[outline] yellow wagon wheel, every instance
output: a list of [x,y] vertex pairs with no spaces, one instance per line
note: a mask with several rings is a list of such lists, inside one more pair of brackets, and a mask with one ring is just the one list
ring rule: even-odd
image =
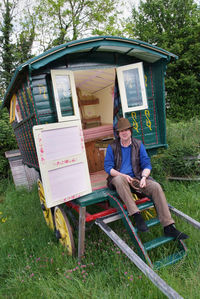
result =
[[54,213],[54,218],[56,230],[56,236],[60,243],[67,249],[68,253],[70,256],[74,255],[75,251],[74,241],[71,227],[67,217],[62,208],[56,207]]
[[48,227],[52,230],[54,231],[54,223],[53,216],[52,212],[50,208],[47,208],[46,204],[44,191],[42,183],[38,178],[37,184],[38,182],[38,192],[41,205],[44,217]]

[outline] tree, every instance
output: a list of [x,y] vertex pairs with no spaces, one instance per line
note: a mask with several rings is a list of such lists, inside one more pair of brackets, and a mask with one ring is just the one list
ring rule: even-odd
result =
[[[3,0],[3,4],[1,8],[2,23],[0,25],[0,63],[1,61],[0,70],[0,91],[2,96],[8,86],[11,79],[14,71],[18,65],[22,63],[31,58],[31,52],[33,43],[35,36],[35,29],[34,20],[31,14],[27,8],[26,8],[22,17],[19,17],[18,13],[19,5],[20,4],[19,0]],[[20,33],[17,33],[15,27],[20,28]],[[26,19],[23,22],[23,16]]]
[[5,88],[7,87],[10,81],[12,74],[13,67],[12,63],[13,55],[11,42],[10,42],[12,30],[12,24],[11,22],[12,18],[11,14],[12,4],[8,1],[10,0],[4,0],[5,10],[2,14],[3,18],[3,22],[1,28],[2,33],[1,40],[1,45],[2,43],[1,50],[1,61],[2,59],[1,68],[2,66],[1,73],[1,85]]
[[20,24],[21,26],[21,31],[18,33],[16,43],[14,48],[15,50],[15,63],[17,64],[25,62],[28,60],[33,57],[32,50],[36,34],[35,31],[35,16],[32,16],[31,12],[28,9],[27,12],[26,20],[21,20]]
[[163,48],[179,56],[178,60],[169,64],[167,71],[166,84],[168,108],[167,111],[167,116],[174,119],[187,119],[200,114],[200,107],[199,103],[200,97],[200,79],[199,81],[200,73],[200,13],[199,8],[193,0],[148,0],[144,1],[140,1],[138,12],[134,7],[132,11],[132,17],[128,19],[126,30],[129,36],[137,38]]
[[6,177],[8,175],[9,165],[7,158],[5,156],[5,152],[17,148],[17,143],[14,134],[13,130],[9,123],[9,115],[6,109],[5,108],[2,110],[0,110],[0,142],[1,146],[0,151],[0,178]]
[[0,88],[1,96],[5,91],[9,83],[14,71],[18,65],[26,61],[33,56],[33,53],[38,54],[54,46],[59,45],[68,41],[96,34],[100,35],[107,34],[121,34],[116,21],[120,13],[117,9],[118,2],[123,0],[117,0],[115,3],[111,0],[100,0],[96,1],[92,0],[39,0],[37,3],[30,0],[19,1],[21,0],[4,0],[0,6],[0,20],[2,19],[0,26]]
[[105,31],[103,30],[106,25],[108,31],[109,24],[111,24],[110,31],[114,28],[113,19],[118,13],[116,7],[119,0],[115,1],[109,0],[100,0],[96,1],[92,0],[40,0],[39,4],[34,9],[34,14],[38,16],[37,25],[37,32],[41,32],[38,35],[39,44],[43,46],[43,50],[63,43],[90,35]]

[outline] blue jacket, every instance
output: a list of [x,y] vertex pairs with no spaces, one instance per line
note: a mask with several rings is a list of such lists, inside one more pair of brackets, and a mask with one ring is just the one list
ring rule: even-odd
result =
[[143,170],[143,169],[147,168],[151,170],[152,169],[150,159],[148,155],[144,146],[141,141],[134,138],[132,138],[132,142],[130,146],[126,147],[123,147],[120,142],[120,139],[115,140],[112,144],[108,146],[104,162],[104,167],[105,171],[109,174],[108,181],[108,185],[110,184],[113,177],[110,175],[110,171],[112,168],[122,173],[130,175],[131,177],[135,177],[139,179],[141,179],[141,174]]

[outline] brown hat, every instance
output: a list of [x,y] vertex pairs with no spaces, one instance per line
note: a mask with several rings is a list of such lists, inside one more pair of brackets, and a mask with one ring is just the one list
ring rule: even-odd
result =
[[131,129],[132,127],[128,119],[126,118],[120,118],[117,124],[117,131],[120,131],[125,130],[130,128]]

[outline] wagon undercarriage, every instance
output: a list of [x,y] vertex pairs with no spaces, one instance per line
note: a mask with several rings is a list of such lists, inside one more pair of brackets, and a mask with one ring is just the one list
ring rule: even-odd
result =
[[[161,236],[145,243],[142,241],[142,237],[138,232],[127,213],[126,208],[119,199],[116,192],[104,187],[93,191],[93,193],[82,197],[66,204],[68,208],[66,214],[61,207],[56,207],[54,211],[54,221],[55,225],[54,230],[57,237],[61,244],[65,246],[69,255],[75,255],[75,250],[73,236],[70,222],[76,223],[78,230],[78,254],[79,262],[84,254],[85,246],[85,229],[86,223],[95,223],[122,251],[168,298],[183,298],[178,294],[155,273],[154,270],[167,265],[174,264],[185,256],[187,249],[183,241],[175,241],[174,238]],[[148,220],[146,220],[147,226],[150,228],[159,225],[159,221],[156,215],[153,203],[150,199],[146,198],[138,199],[135,194],[134,197],[141,212],[147,213]],[[113,231],[108,224],[121,219],[123,221],[134,247],[130,246],[121,239],[118,234]],[[173,241],[172,251],[174,252],[160,260],[154,261],[150,260],[149,252],[154,249],[163,246]],[[200,229],[200,223],[188,216],[169,205],[171,211],[185,220],[198,229]],[[93,204],[101,206],[102,211],[92,214],[86,211]],[[78,221],[74,219],[74,215],[69,211],[74,210],[79,216]],[[51,227],[52,213],[49,214],[50,221],[47,220],[47,224]],[[70,223],[68,219],[66,215],[69,215]]]

